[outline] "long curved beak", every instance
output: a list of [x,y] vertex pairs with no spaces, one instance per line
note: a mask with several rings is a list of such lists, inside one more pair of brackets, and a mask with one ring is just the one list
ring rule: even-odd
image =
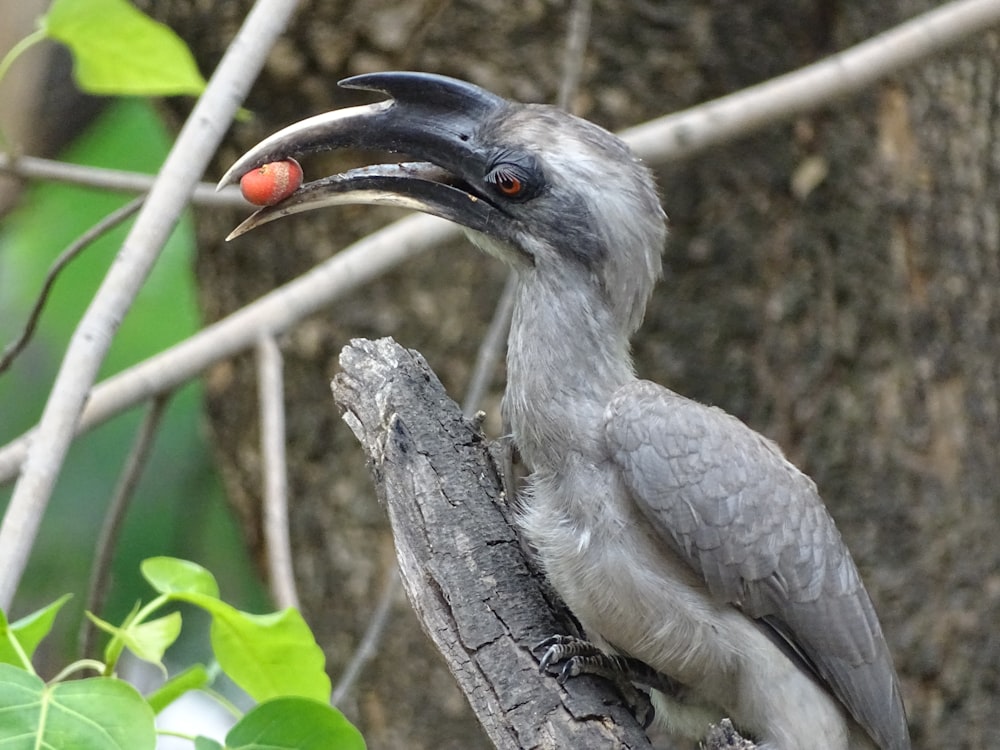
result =
[[235,229],[227,239],[231,239],[274,219],[327,206],[360,203],[402,206],[445,218],[479,232],[495,221],[498,210],[477,187],[486,171],[490,155],[479,145],[481,128],[509,106],[508,101],[467,82],[425,73],[395,72],[360,75],[339,82],[342,87],[378,91],[391,96],[387,101],[329,112],[298,122],[268,137],[241,157],[222,177],[218,187],[237,182],[242,175],[269,162],[340,148],[354,148],[406,154],[421,161],[364,167],[306,184],[278,204],[260,209]]

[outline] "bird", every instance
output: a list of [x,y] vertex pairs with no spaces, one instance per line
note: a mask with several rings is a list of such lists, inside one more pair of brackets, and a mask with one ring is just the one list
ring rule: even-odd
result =
[[[501,412],[529,474],[516,521],[549,580],[582,625],[591,652],[645,667],[662,678],[651,694],[656,720],[674,738],[699,739],[724,716],[765,750],[906,750],[911,747],[899,681],[876,611],[852,558],[812,481],[786,459],[777,445],[719,408],[698,403],[636,375],[629,348],[661,272],[668,226],[653,175],[619,138],[599,126],[550,105],[515,102],[458,79],[422,72],[374,72],[346,78],[339,85],[385,96],[375,103],[334,110],[294,123],[260,142],[235,162],[219,183],[220,187],[267,163],[340,147],[400,154],[412,161],[367,165],[307,183],[282,201],[261,209],[232,231],[231,239],[273,219],[327,206],[362,203],[404,206],[460,224],[474,245],[509,265],[518,277],[507,351],[507,382]],[[574,658],[579,644],[556,638],[545,659]]]

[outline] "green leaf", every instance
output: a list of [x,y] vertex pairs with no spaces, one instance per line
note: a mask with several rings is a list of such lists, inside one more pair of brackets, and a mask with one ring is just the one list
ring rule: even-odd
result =
[[194,741],[194,746],[195,750],[227,750],[222,745],[213,739],[202,736],[197,736]]
[[142,659],[160,665],[165,650],[175,642],[180,633],[182,625],[182,618],[180,612],[173,612],[165,616],[130,627],[125,630],[125,642],[128,648],[137,656]]
[[55,0],[42,22],[42,27],[48,36],[61,42],[71,49],[75,61],[74,74],[80,88],[92,94],[153,96],[186,94],[197,95],[204,91],[205,83],[190,52],[182,40],[168,27],[149,18],[125,0]]
[[188,602],[204,609],[212,616],[211,639],[216,658],[223,671],[257,702],[283,696],[299,696],[328,702],[331,688],[330,681],[325,671],[325,657],[300,613],[293,609],[265,615],[255,615],[243,612],[220,600],[216,581],[209,571],[192,562],[166,557],[145,559],[141,566],[142,573],[156,590],[174,599]]
[[0,664],[0,746],[5,750],[34,750],[38,748],[72,748],[76,750],[154,750],[156,741],[153,712],[135,689],[120,680],[100,677],[46,685],[38,677],[6,664]]
[[145,697],[153,710],[157,714],[188,691],[200,689],[209,684],[210,678],[205,667],[200,664],[196,664],[175,675],[169,679],[155,691]]
[[140,611],[140,603],[136,602],[132,609],[125,618],[121,628],[110,623],[100,618],[89,611],[85,611],[84,615],[100,629],[112,636],[104,649],[104,658],[108,671],[113,671],[124,648],[123,628],[127,627],[134,622]]
[[197,594],[178,593],[173,596],[203,608],[213,616],[210,634],[212,646],[219,665],[228,676],[255,700],[262,701],[284,696],[300,696],[328,702],[331,689],[330,681],[325,671],[325,658],[311,631],[298,611],[290,608],[280,612],[262,615],[245,613],[220,600]]
[[226,738],[226,750],[365,750],[366,746],[361,734],[340,712],[327,703],[295,697],[277,699],[260,704],[245,715],[230,731]]
[[139,658],[162,667],[162,660],[165,650],[175,642],[180,633],[182,625],[182,620],[180,612],[174,612],[165,616],[136,625],[131,625],[123,631],[123,638],[128,649]]
[[[155,664],[165,671],[162,660],[165,650],[175,642],[181,631],[182,621],[180,612],[174,612],[154,620],[138,623],[131,623],[131,616],[124,627],[117,627],[101,619],[87,611],[86,616],[100,628],[122,642],[134,655],[143,660]],[[106,650],[106,660],[110,663],[117,661],[118,654],[112,650],[113,640]]]
[[213,650],[220,666],[227,675],[257,701],[286,696],[299,696],[328,702],[331,691],[330,679],[325,671],[325,657],[300,613],[292,608],[279,612],[263,615],[252,615],[227,606],[226,611],[214,611],[210,635]]
[[71,598],[72,594],[66,594],[43,608],[20,619],[11,625],[11,629],[16,635],[22,647],[30,658],[39,644],[49,633],[53,625],[56,616],[64,604]]
[[194,593],[218,599],[219,591],[215,578],[207,569],[193,562],[171,557],[153,557],[143,561],[140,568],[144,578],[159,592],[165,594],[182,594]]
[[39,644],[51,630],[56,615],[71,595],[66,594],[50,604],[20,619],[10,625],[0,611],[0,662],[22,667],[22,661],[11,643],[12,637],[16,639],[26,657],[30,660]]

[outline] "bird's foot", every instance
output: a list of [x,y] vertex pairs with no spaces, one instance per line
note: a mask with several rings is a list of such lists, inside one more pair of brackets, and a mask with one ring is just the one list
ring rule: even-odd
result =
[[545,650],[540,661],[540,671],[546,672],[562,663],[557,675],[560,683],[571,677],[581,674],[591,674],[614,680],[619,677],[625,677],[630,682],[675,696],[682,691],[682,685],[645,663],[632,657],[608,653],[589,641],[570,635],[554,635],[534,646],[533,651]]
[[569,678],[584,674],[599,676],[615,684],[644,728],[652,722],[654,712],[648,694],[636,687],[653,688],[671,694],[678,692],[680,687],[675,681],[657,671],[645,663],[630,657],[607,653],[589,641],[572,636],[554,635],[536,645],[532,651],[544,650],[540,663],[540,671],[556,673],[559,684],[564,684]]

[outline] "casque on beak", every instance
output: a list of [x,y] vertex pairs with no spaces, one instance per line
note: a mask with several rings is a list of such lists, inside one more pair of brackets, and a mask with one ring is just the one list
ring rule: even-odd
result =
[[257,211],[234,230],[227,239],[232,239],[274,219],[327,206],[362,203],[400,206],[433,214],[482,233],[501,210],[480,187],[493,155],[479,144],[478,135],[484,124],[500,114],[510,105],[506,100],[469,83],[427,73],[395,72],[359,75],[340,82],[341,87],[382,92],[392,97],[387,101],[329,112],[295,123],[265,139],[234,163],[219,182],[219,187],[238,182],[242,175],[266,163],[339,148],[351,148],[402,153],[421,161],[363,167],[305,184],[286,199]]

